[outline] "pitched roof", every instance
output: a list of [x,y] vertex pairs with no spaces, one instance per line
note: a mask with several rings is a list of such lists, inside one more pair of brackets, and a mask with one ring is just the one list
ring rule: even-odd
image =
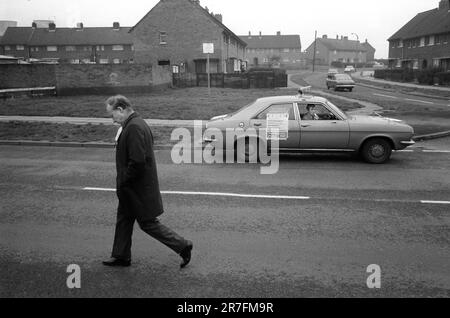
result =
[[301,49],[301,43],[299,35],[261,35],[263,36],[256,35],[239,36],[240,38],[248,44],[247,48],[253,49],[258,48],[266,48],[264,49],[271,48],[277,49],[288,48],[297,48]]
[[28,43],[32,32],[32,28],[30,27],[8,27],[3,36],[0,43],[8,45],[19,45],[17,44],[23,45]]
[[411,20],[387,40],[393,40],[419,37],[429,35],[445,33],[450,32],[450,11],[445,8],[439,9],[437,8],[432,10],[426,11],[418,14]]
[[55,32],[51,32],[46,28],[38,28],[34,29],[30,27],[9,27],[6,31],[0,43],[7,45],[24,44],[33,46],[46,45],[113,45],[117,44],[128,45],[133,45],[133,38],[129,33],[130,27],[121,27],[117,30],[115,30],[111,27],[95,27],[83,28],[82,30],[74,28],[56,28]]
[[330,39],[318,38],[317,41],[320,42],[326,47],[330,50],[343,51],[361,51],[366,52],[367,50],[366,46],[364,46],[361,42],[352,40],[345,39],[339,40],[341,39]]
[[[221,28],[223,29],[242,44],[245,46],[248,44],[246,42],[241,40],[239,36],[237,36],[234,32],[229,29],[219,20],[207,10],[202,7],[198,1],[198,3],[194,1],[190,0],[183,0],[181,1],[186,1],[190,3],[195,9],[199,10],[209,18]],[[136,27],[138,25],[145,20],[145,19],[157,6],[161,5],[164,1],[165,0],[160,0],[139,22],[129,30],[130,34]]]

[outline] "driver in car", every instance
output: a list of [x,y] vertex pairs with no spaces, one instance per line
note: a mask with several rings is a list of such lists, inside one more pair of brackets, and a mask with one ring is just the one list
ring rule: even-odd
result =
[[319,120],[319,119],[318,115],[314,112],[315,105],[313,104],[308,104],[306,107],[307,113],[305,113],[302,117],[303,120]]

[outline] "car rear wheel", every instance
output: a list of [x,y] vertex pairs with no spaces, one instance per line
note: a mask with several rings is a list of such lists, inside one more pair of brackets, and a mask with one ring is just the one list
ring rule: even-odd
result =
[[361,150],[361,154],[365,161],[371,163],[376,164],[380,164],[384,163],[389,160],[392,153],[392,147],[390,143],[386,139],[380,138],[374,138],[365,142]]

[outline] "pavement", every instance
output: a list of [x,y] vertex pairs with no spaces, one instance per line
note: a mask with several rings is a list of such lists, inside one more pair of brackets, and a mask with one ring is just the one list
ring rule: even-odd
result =
[[[423,89],[431,91],[448,92],[450,95],[450,87],[435,86],[415,84],[413,83],[406,83],[389,81],[387,80],[377,79],[371,76],[363,76],[362,77],[361,72],[356,72],[351,74],[352,77],[357,79],[361,79],[373,82],[374,83],[392,86],[394,86],[413,89]],[[437,98],[439,96],[433,96],[433,98]],[[367,74],[367,72],[364,73]],[[449,98],[446,99],[449,100]]]

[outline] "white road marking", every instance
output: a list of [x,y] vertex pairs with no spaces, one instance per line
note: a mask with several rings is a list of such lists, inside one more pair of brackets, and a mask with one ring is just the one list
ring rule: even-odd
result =
[[422,200],[421,203],[424,204],[435,204],[450,205],[450,201],[426,201]]
[[384,97],[386,97],[394,99],[398,99],[398,97],[387,95],[381,94],[373,93],[373,95]]
[[[193,196],[215,196],[228,197],[251,198],[274,199],[300,200],[309,200],[311,197],[301,196],[289,196],[267,195],[241,194],[234,193],[206,192],[196,192],[174,191],[161,191],[162,194],[188,195]],[[82,190],[89,191],[112,192],[116,192],[116,189],[106,188],[97,188],[87,187]]]
[[423,150],[424,153],[450,153],[450,150]]
[[404,99],[408,101],[418,102],[426,104],[434,105],[434,102],[429,102],[421,100],[411,99]]
[[[306,196],[291,196],[269,195],[242,194],[234,193],[208,192],[197,192],[175,191],[161,191],[162,194],[180,195],[197,196],[206,196],[229,197],[248,198],[271,199],[301,200],[305,200],[316,199]],[[417,201],[385,199],[362,199],[362,201],[369,201],[389,203],[397,202],[402,203],[412,203],[419,202],[422,204],[441,204],[450,205],[450,201],[435,201],[423,200]],[[86,187],[81,190],[88,191],[111,192],[115,192],[117,189],[109,188],[104,188]],[[357,201],[360,199],[356,199]]]

